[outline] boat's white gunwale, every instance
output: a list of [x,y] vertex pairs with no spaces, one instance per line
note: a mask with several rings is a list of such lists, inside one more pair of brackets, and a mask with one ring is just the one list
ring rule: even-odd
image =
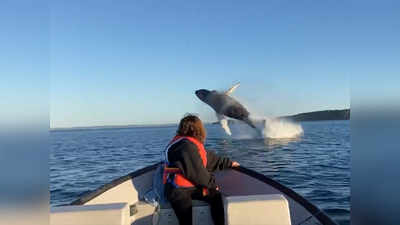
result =
[[70,203],[70,205],[82,205],[100,195],[110,189],[121,184],[126,181],[134,178],[139,176],[156,169],[157,167],[160,163],[156,163],[156,164],[151,165],[141,169],[135,171],[124,176],[118,178],[108,183],[103,185],[97,189],[89,193]]

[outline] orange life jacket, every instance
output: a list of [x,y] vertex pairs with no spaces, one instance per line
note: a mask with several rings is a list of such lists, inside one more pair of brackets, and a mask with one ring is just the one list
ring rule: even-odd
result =
[[[173,184],[178,187],[194,187],[195,185],[190,181],[183,176],[182,171],[178,168],[172,168],[168,167],[168,151],[171,146],[176,143],[184,139],[186,139],[196,145],[199,154],[202,160],[203,166],[206,167],[207,165],[207,153],[202,143],[196,139],[192,137],[184,136],[175,136],[168,145],[165,151],[165,154],[166,162],[164,167],[163,180],[164,185],[167,181],[167,179],[169,174],[174,174],[172,181]],[[207,195],[207,189],[203,188],[203,195]]]

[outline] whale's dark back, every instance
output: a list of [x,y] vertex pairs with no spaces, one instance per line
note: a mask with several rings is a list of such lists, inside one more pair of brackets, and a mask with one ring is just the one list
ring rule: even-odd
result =
[[229,105],[226,109],[222,110],[225,112],[223,114],[229,117],[237,119],[242,120],[248,117],[249,116],[249,112],[241,105],[240,104],[238,105]]
[[207,104],[209,104],[217,113],[222,114],[235,119],[242,120],[248,117],[249,113],[243,105],[230,96],[225,94],[215,92],[211,92],[213,93],[210,93],[207,99]]

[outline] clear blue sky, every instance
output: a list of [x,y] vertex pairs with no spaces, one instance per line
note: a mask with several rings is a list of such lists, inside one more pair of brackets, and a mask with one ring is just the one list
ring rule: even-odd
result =
[[[216,120],[212,110],[195,97],[194,91],[201,88],[223,90],[240,81],[241,85],[233,95],[239,99],[253,112],[258,115],[277,116],[317,110],[349,108],[350,104],[350,77],[368,76],[377,64],[384,67],[386,72],[396,77],[399,71],[395,61],[399,59],[399,22],[398,3],[371,3],[348,1],[204,1],[199,2],[177,1],[52,1],[49,27],[32,29],[32,36],[39,29],[50,29],[50,126],[55,127],[164,123],[176,122],[187,112],[199,113],[205,120]],[[22,13],[32,13],[31,8],[25,7]],[[49,10],[44,7],[36,10]],[[374,82],[366,84],[373,86]]]

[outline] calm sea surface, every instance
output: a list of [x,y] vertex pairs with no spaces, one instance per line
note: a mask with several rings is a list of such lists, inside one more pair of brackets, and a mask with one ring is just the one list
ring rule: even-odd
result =
[[[350,130],[348,121],[325,121],[321,122],[301,122],[304,132],[303,136],[297,139],[286,140],[238,139],[229,139],[224,136],[221,129],[218,125],[207,125],[208,137],[206,143],[206,148],[240,162],[242,166],[255,170],[274,179],[291,188],[323,210],[340,224],[350,224]],[[50,180],[51,206],[69,203],[85,193],[95,189],[104,184],[114,179],[146,166],[160,161],[160,153],[174,134],[177,126],[166,126],[162,127],[148,127],[115,129],[72,130],[51,132],[52,148],[50,158]]]

